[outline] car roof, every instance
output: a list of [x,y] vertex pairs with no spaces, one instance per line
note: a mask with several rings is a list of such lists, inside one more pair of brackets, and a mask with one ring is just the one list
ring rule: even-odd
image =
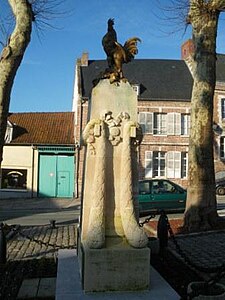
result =
[[152,179],[143,179],[138,181],[141,182],[145,182],[160,181],[165,181],[174,183],[170,180],[165,178],[154,178]]

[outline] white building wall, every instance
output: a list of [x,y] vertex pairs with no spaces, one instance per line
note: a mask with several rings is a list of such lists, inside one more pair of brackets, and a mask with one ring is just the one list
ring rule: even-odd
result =
[[0,198],[22,198],[20,197],[28,198],[37,196],[37,188],[38,166],[38,151],[31,146],[10,146],[6,145],[3,150],[3,154],[2,169],[13,169],[17,170],[22,169],[27,169],[27,188],[22,190],[12,189],[0,189]]

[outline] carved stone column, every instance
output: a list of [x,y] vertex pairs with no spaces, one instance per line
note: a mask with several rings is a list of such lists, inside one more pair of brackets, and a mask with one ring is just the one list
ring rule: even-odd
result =
[[138,179],[136,169],[136,147],[141,136],[139,126],[137,122],[137,97],[129,83],[110,84],[109,80],[101,80],[92,92],[92,96],[89,115],[90,119],[83,133],[83,139],[87,146],[85,165],[84,185],[79,253],[84,290],[89,292],[111,290],[111,291],[148,289],[149,283],[150,254],[147,245],[147,237],[143,229],[139,227],[134,204],[134,190]]

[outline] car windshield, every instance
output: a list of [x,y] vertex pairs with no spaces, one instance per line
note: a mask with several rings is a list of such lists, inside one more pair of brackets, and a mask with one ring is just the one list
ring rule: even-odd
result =
[[170,182],[171,181],[165,180],[153,180],[152,183],[152,192],[153,194],[162,193],[179,193],[183,192],[183,189],[175,184]]

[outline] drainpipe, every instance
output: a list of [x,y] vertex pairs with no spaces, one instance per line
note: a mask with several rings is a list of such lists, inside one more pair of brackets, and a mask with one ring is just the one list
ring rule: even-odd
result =
[[[83,117],[82,100],[81,76],[81,66],[82,64],[81,59],[77,59],[76,66],[74,88],[73,109],[73,111],[75,111],[75,124],[74,128],[75,130],[75,152],[76,150],[75,157],[76,160],[75,165],[75,191],[74,195],[76,199],[77,198],[79,197],[79,180],[78,182],[79,174],[79,170],[80,164],[79,166],[80,154],[80,138],[82,131],[82,121]],[[79,125],[80,127],[78,140],[77,137],[77,127],[78,116],[79,114],[78,107],[80,107],[80,112]]]
[[36,147],[32,145],[32,175],[31,190],[31,198],[35,197],[34,196],[34,191],[33,193],[34,187],[34,152],[36,148]]
[[79,174],[79,167],[80,151],[80,147],[78,143],[76,143],[75,146],[76,155],[75,158],[76,156],[75,173],[75,179],[76,183],[75,190],[75,198],[78,198],[79,196],[79,191],[78,186],[79,186],[78,182]]
[[85,103],[85,100],[81,98],[80,101],[80,110],[79,127],[80,127],[79,134],[79,144],[77,144],[76,151],[76,196],[78,199],[79,195],[79,178],[80,160],[80,156],[82,133],[83,114],[83,103]]

